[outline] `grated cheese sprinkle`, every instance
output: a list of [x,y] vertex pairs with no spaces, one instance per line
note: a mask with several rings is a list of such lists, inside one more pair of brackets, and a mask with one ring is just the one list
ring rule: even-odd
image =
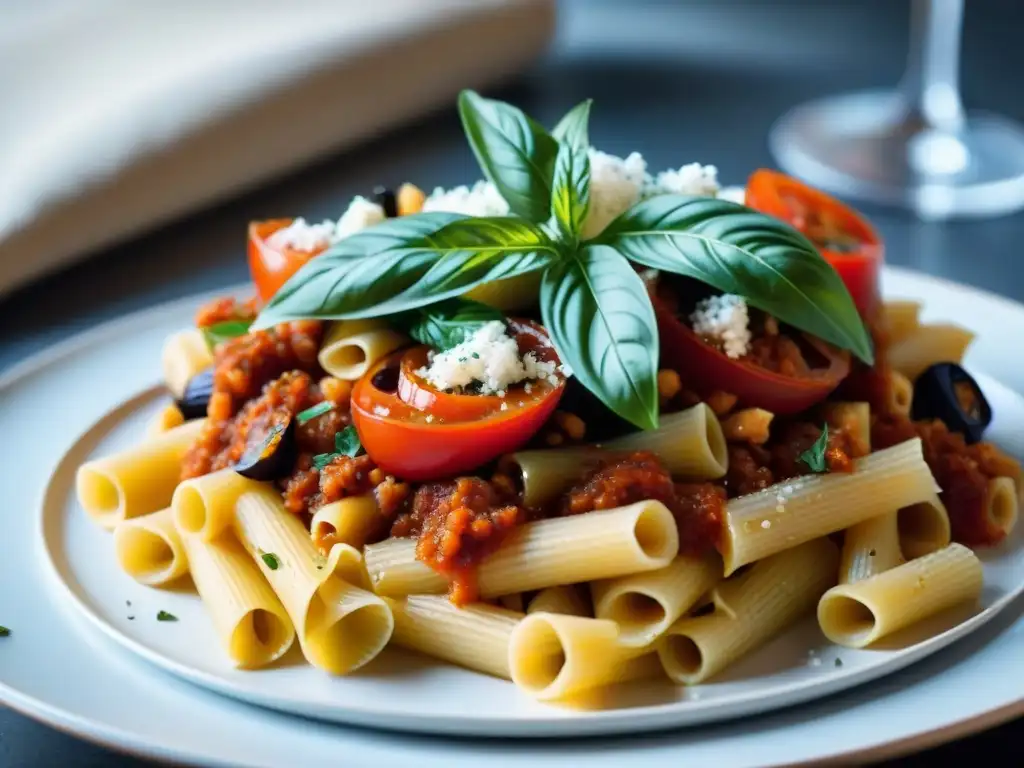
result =
[[361,196],[355,196],[338,221],[325,220],[318,224],[311,224],[301,217],[295,218],[290,225],[275,232],[267,239],[269,246],[278,249],[288,248],[302,252],[314,252],[326,248],[342,239],[385,220],[386,214],[381,206]]
[[694,332],[720,348],[730,358],[740,358],[748,352],[751,339],[748,310],[745,300],[739,296],[728,294],[718,295],[699,301],[690,319]]
[[713,165],[704,165],[694,162],[682,166],[678,169],[670,169],[660,172],[653,179],[648,178],[643,194],[645,198],[660,194],[672,194],[714,197],[718,194],[720,188],[717,178],[717,168]]
[[557,382],[554,363],[537,360],[533,352],[520,356],[517,342],[506,333],[505,323],[494,320],[483,325],[466,340],[449,350],[433,355],[426,366],[418,370],[417,374],[425,379],[433,386],[442,390],[450,390],[477,385],[481,394],[497,394],[503,397],[510,385],[527,380],[545,379]]

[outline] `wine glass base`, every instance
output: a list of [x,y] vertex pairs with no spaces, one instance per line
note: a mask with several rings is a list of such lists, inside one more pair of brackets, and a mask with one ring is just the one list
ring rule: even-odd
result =
[[800,105],[778,120],[769,135],[770,149],[782,169],[832,193],[857,200],[909,208],[925,219],[1001,215],[1024,208],[1024,127],[995,115],[970,114],[956,130],[944,132],[928,127],[897,93],[877,91],[836,96]]

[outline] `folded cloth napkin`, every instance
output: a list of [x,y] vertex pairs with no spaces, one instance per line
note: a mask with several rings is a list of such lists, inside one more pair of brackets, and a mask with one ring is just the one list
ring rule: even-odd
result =
[[483,86],[523,67],[544,49],[554,30],[554,0],[175,0],[34,0],[23,5],[6,4],[0,48],[0,294],[97,249],[226,196],[452,101],[459,88]]

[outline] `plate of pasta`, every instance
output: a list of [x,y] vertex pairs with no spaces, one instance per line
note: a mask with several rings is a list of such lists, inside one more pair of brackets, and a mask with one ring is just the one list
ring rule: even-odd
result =
[[1024,590],[1018,508],[1024,402],[1011,387],[969,367],[974,332],[914,300],[915,277],[884,270],[884,245],[866,218],[839,202],[773,170],[757,170],[742,189],[719,189],[714,168],[695,164],[651,175],[637,154],[617,159],[588,145],[589,101],[577,106],[550,132],[512,106],[465,92],[458,109],[485,179],[474,186],[426,193],[411,183],[354,199],[337,223],[275,218],[250,225],[247,252],[253,285],[197,305],[170,336],[146,338],[153,360],[134,360],[53,471],[40,508],[43,549],[66,598],[121,647],[190,682],[262,706],[334,721],[436,733],[505,736],[559,736],[632,731],[734,718],[824,696],[902,668],[982,626]]

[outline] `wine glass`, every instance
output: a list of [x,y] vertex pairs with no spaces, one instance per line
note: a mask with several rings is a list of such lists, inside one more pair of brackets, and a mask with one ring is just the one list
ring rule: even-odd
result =
[[959,64],[964,0],[912,0],[911,38],[908,65],[902,81],[896,91],[873,91],[829,97],[795,107],[775,123],[769,137],[770,148],[781,168],[824,189],[849,198],[910,208],[922,218],[933,219],[1004,214],[1024,207],[1024,127],[999,115],[964,113],[959,91]]

